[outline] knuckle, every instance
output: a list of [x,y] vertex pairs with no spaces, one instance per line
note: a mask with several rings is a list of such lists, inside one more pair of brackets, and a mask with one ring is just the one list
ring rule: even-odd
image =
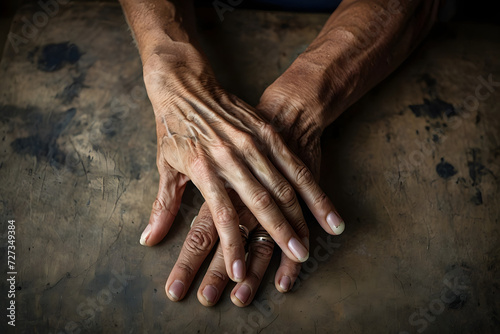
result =
[[287,229],[289,226],[288,222],[284,220],[281,220],[273,226],[273,230],[275,231],[275,235],[280,235],[284,233]]
[[236,254],[243,246],[243,242],[239,242],[243,239],[240,238],[236,240],[234,241],[236,242],[230,242],[226,245],[223,245],[222,248],[223,255],[222,256],[226,258],[231,254]]
[[179,259],[176,265],[177,269],[184,273],[184,275],[188,277],[193,275],[194,271],[194,269],[189,262],[184,261]]
[[157,197],[153,203],[152,208],[152,212],[156,214],[158,214],[162,212],[165,208],[166,207],[164,202],[162,198],[158,197]]
[[308,227],[306,223],[302,218],[299,222],[294,225],[294,229],[298,236],[299,235],[301,237],[309,237],[309,231]]
[[230,155],[232,152],[231,148],[228,143],[219,139],[214,142],[214,149],[217,154],[217,156],[224,157]]
[[276,197],[281,207],[288,208],[292,206],[296,203],[296,198],[295,193],[293,189],[286,181],[282,181],[276,188]]
[[212,279],[217,280],[219,280],[223,282],[227,280],[228,278],[227,274],[225,272],[215,269],[209,269],[207,273],[207,276]]
[[264,275],[254,270],[250,270],[247,274],[247,276],[246,278],[251,282],[261,282]]
[[229,207],[222,207],[216,211],[214,216],[215,220],[220,227],[225,228],[229,227],[234,226],[236,225],[237,217],[235,210]]
[[197,156],[193,157],[190,164],[192,172],[198,175],[205,175],[207,172],[208,162],[206,158],[202,155],[195,155]]
[[293,282],[299,276],[302,266],[302,264],[300,263],[288,263],[285,268],[288,274],[292,281]]
[[220,138],[218,138],[213,141],[212,151],[214,158],[219,159],[226,159],[232,156],[233,156],[233,148],[231,144]]
[[258,242],[258,244],[254,243],[252,245],[251,250],[252,256],[258,257],[258,258],[263,260],[268,261],[271,259],[274,249],[274,245],[268,242]]
[[253,147],[255,144],[254,138],[249,134],[245,132],[244,132],[239,135],[240,141],[241,144],[245,147]]
[[213,222],[212,216],[209,210],[201,210],[200,208],[200,210],[197,217],[197,226],[200,225],[201,225],[201,227],[205,229],[210,230],[210,225],[211,227],[214,223]]
[[245,226],[251,231],[255,227],[259,225],[259,223],[256,218],[252,213],[246,206],[239,211],[239,221],[241,222],[245,222]]
[[203,225],[198,224],[198,225],[193,227],[189,232],[187,238],[185,242],[185,246],[188,252],[193,255],[198,256],[202,255],[209,251],[212,247],[214,238],[208,229],[206,229]]
[[327,195],[323,192],[322,191],[320,195],[315,197],[313,203],[314,206],[317,207],[321,207],[325,202],[327,199]]
[[239,144],[244,154],[253,154],[256,149],[258,148],[255,140],[251,135],[247,133],[244,133],[240,135]]
[[252,199],[252,203],[255,208],[260,211],[264,211],[268,209],[273,205],[273,201],[270,195],[267,191],[263,190],[258,190],[253,194]]
[[224,143],[211,148],[210,153],[214,163],[224,166],[225,168],[229,168],[228,166],[238,166],[238,156],[235,152],[235,147],[230,144]]
[[158,222],[160,218],[166,207],[162,199],[161,198],[157,198],[153,203],[150,217],[149,222]]
[[307,167],[303,165],[299,165],[296,170],[296,182],[299,186],[303,187],[304,186],[309,186],[313,184],[314,180],[314,178],[312,174]]
[[275,141],[277,136],[277,134],[271,124],[265,122],[261,122],[259,125],[260,131],[262,138],[272,141]]

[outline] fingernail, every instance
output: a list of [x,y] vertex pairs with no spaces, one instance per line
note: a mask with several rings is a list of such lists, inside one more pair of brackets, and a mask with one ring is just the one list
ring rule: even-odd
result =
[[309,253],[305,247],[296,239],[295,238],[291,238],[288,243],[288,247],[290,250],[294,255],[300,262],[304,262],[308,259],[309,255]]
[[146,242],[149,237],[149,236],[151,232],[151,226],[149,223],[148,225],[143,232],[140,239],[140,244],[142,245],[146,245]]
[[303,245],[307,248],[305,249],[309,249],[309,238],[307,237],[305,237],[301,239],[303,243]]
[[283,276],[280,281],[279,284],[281,289],[286,292],[287,291],[289,290],[291,283],[291,281],[289,277],[287,276]]
[[215,301],[217,297],[217,290],[211,285],[207,285],[203,290],[204,291],[202,293],[204,297],[209,304],[214,304]]
[[344,230],[345,228],[345,224],[343,220],[336,214],[334,212],[330,212],[327,216],[326,220],[333,232],[337,235],[341,234]]
[[169,289],[169,293],[173,299],[174,301],[178,301],[179,299],[182,295],[184,288],[184,283],[178,280],[175,280],[171,285]]
[[240,260],[235,260],[233,263],[233,267],[232,265],[234,279],[237,281],[241,281],[242,280],[244,275],[243,272],[244,268],[243,266],[243,262]]
[[190,229],[192,227],[197,217],[197,215],[195,216],[194,217],[190,225]]
[[242,284],[235,294],[236,298],[243,304],[245,304],[248,300],[250,296],[251,292],[250,288],[245,284]]

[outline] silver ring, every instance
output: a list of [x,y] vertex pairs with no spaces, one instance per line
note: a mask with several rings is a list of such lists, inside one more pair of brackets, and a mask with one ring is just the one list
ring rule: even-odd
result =
[[249,232],[248,228],[242,225],[239,225],[240,232],[245,243],[246,242],[248,241],[249,234]]
[[261,231],[262,230],[252,233],[252,238],[251,236],[250,242],[268,242],[274,244],[274,239],[265,231]]

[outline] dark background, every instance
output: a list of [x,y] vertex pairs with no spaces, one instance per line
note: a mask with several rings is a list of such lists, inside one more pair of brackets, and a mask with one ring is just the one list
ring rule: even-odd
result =
[[[489,0],[450,0],[455,2],[448,10],[446,20],[454,21],[484,23],[499,25],[500,23],[500,16],[495,5],[499,1]],[[3,54],[3,51],[12,20],[18,8],[24,5],[41,1],[45,2],[48,0],[4,0],[0,2],[0,60]],[[238,8],[269,10],[283,10],[275,6],[262,5],[250,0],[243,0]],[[194,0],[198,6],[213,8],[213,0]],[[118,2],[118,0],[72,0],[82,2]]]
[[[489,0],[477,0],[473,1],[469,0],[456,0],[456,13],[453,20],[468,21],[478,21],[499,24],[500,20],[497,9],[495,5],[499,1]],[[35,3],[41,0],[3,0],[0,4],[0,17],[3,19],[7,19],[12,17],[17,9],[21,6],[28,3]],[[265,6],[256,4],[252,1],[248,0],[243,0],[242,4],[238,7],[242,8],[265,9],[280,9],[270,6]],[[212,0],[196,0],[196,3],[205,6],[212,6]],[[119,2],[116,0],[93,0],[96,2]],[[90,2],[90,0],[73,0],[76,1],[85,1]]]

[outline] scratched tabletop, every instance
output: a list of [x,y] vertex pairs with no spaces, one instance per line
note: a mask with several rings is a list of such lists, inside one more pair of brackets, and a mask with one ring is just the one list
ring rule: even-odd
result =
[[[243,309],[230,303],[228,288],[217,306],[205,309],[197,300],[196,291],[203,277],[199,274],[184,301],[175,304],[167,299],[163,287],[201,200],[193,185],[187,188],[179,214],[166,240],[152,248],[141,247],[138,239],[147,222],[159,179],[155,164],[156,146],[154,115],[144,88],[141,63],[121,11],[117,4],[63,4],[53,14],[43,16],[38,5],[23,8],[16,15],[0,66],[0,203],[1,333],[427,333],[493,333],[500,325],[499,229],[500,124],[500,28],[496,26],[451,23],[438,25],[429,37],[397,71],[348,110],[322,137],[322,186],[335,203],[348,225],[343,235],[330,238],[311,221],[311,258],[304,266],[295,289],[284,296],[276,292],[273,281],[280,255],[276,253],[253,304]],[[239,9],[225,12],[223,22],[213,11],[200,11],[198,22],[203,45],[223,86],[254,105],[262,92],[307,46],[327,19],[328,15],[248,11]]]

